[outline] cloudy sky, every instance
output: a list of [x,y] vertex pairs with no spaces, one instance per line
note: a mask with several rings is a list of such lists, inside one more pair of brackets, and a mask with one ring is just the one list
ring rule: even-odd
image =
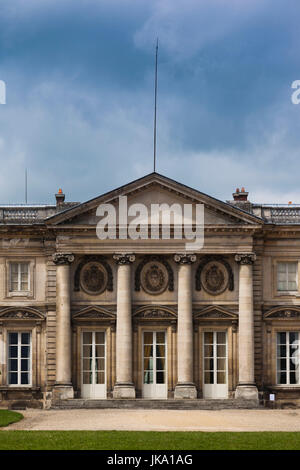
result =
[[291,104],[292,82],[300,78],[300,0],[32,0],[0,0],[0,77],[7,85],[7,103],[0,106],[0,203],[24,203],[24,169],[28,168],[28,202],[52,203],[57,189],[62,186],[68,200],[83,201],[149,173],[153,170],[153,124],[155,39],[159,37],[158,116],[158,172],[223,200],[230,199],[236,187],[246,186],[252,201],[267,203],[300,202],[300,105]]

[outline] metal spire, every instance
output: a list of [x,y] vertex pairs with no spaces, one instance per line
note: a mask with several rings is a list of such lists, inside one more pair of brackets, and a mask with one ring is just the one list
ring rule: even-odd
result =
[[157,37],[156,48],[155,68],[155,98],[154,117],[154,173],[156,170],[156,141],[157,113],[157,69],[158,49],[158,39]]

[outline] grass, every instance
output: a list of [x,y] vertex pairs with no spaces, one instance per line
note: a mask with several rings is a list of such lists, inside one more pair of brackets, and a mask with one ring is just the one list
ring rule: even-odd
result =
[[0,450],[119,450],[300,450],[300,432],[183,432],[149,432],[117,431],[2,431],[0,433]]
[[23,420],[23,415],[20,413],[8,410],[0,410],[0,427],[4,427],[9,425],[10,424],[20,421],[22,418]]

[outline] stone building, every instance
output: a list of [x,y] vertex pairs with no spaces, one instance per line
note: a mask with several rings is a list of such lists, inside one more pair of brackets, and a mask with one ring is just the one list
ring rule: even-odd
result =
[[[30,406],[48,407],[65,399],[111,399],[126,398],[181,400],[221,399],[253,404],[274,394],[277,404],[300,402],[299,352],[298,343],[300,331],[300,205],[261,205],[248,202],[248,192],[236,190],[231,201],[223,202],[156,173],[153,173],[84,203],[66,203],[61,190],[56,196],[56,205],[1,205],[0,214],[0,407],[21,401]],[[125,227],[117,227],[117,238],[101,240],[97,237],[96,227],[99,220],[97,209],[100,204],[112,204],[117,208],[119,196],[127,196],[129,204],[193,204],[204,204],[205,220],[203,249],[194,252],[186,251],[186,240],[174,237],[175,226],[169,239],[158,238],[134,239],[119,236]]]

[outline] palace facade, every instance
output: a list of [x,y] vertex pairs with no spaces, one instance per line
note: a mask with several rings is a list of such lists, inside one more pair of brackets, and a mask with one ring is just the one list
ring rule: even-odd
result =
[[[236,190],[231,201],[223,202],[156,173],[153,173],[84,203],[66,202],[61,190],[56,196],[56,205],[0,206],[0,407],[22,402],[27,406],[48,407],[63,400],[92,399],[214,399],[246,401],[254,405],[273,396],[278,407],[290,402],[296,407],[300,402],[299,348],[300,322],[300,205],[261,205],[248,202],[248,192]],[[119,237],[103,240],[97,238],[96,229],[99,218],[96,213],[99,204],[113,204],[117,208],[120,196],[127,196],[129,204],[180,204],[204,204],[204,247],[197,252],[186,251],[186,239],[164,238],[133,239]],[[116,227],[119,235],[123,227]]]

